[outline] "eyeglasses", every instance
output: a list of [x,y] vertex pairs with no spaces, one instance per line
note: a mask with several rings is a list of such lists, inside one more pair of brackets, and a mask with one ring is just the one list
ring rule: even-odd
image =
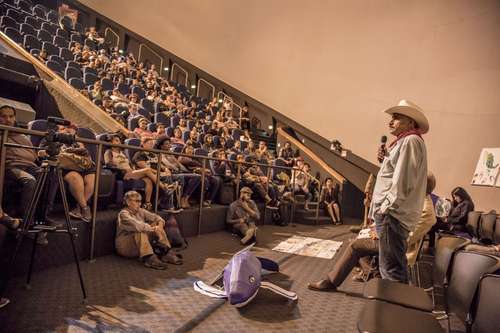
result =
[[137,199],[130,199],[130,201],[136,202],[140,202],[143,200]]

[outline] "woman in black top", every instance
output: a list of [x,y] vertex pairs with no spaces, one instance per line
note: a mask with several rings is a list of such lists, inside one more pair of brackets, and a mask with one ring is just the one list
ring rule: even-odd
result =
[[467,192],[461,187],[457,187],[451,192],[452,198],[452,207],[446,221],[449,223],[452,232],[458,231],[461,232],[466,232],[466,228],[468,213],[474,210],[474,204],[471,198]]
[[322,202],[323,202],[328,213],[332,220],[332,224],[342,224],[340,217],[339,195],[339,191],[340,187],[338,183],[334,185],[332,178],[326,178],[325,183],[323,189]]

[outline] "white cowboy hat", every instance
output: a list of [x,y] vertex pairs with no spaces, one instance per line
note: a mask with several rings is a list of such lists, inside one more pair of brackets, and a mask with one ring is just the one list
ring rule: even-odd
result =
[[414,120],[417,124],[419,128],[420,133],[423,134],[427,133],[429,130],[429,123],[423,111],[419,106],[412,102],[407,100],[401,100],[396,107],[394,106],[387,109],[384,112],[391,115],[395,113],[404,115]]

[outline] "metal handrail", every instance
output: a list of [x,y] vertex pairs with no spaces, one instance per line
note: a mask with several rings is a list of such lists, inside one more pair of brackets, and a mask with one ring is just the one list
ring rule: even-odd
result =
[[186,70],[181,66],[176,63],[173,63],[171,68],[170,77],[170,81],[174,80],[173,79],[173,76],[175,67],[178,67],[178,69],[185,73],[185,79],[184,86],[188,87],[187,86],[188,78],[188,71]]
[[203,79],[204,78],[199,78],[198,81],[196,91],[196,96],[199,97],[200,83],[203,82],[207,85],[211,87],[212,88],[211,91],[212,99],[215,95],[215,86],[209,82]]
[[[76,141],[81,143],[97,145],[96,175],[100,175],[100,171],[103,167],[102,162],[102,154],[104,147],[118,147],[124,149],[140,150],[157,154],[160,160],[162,154],[202,159],[203,166],[202,173],[202,184],[204,184],[205,169],[208,161],[225,161],[230,163],[237,164],[237,188],[239,191],[239,184],[241,177],[241,165],[255,165],[270,168],[290,170],[300,170],[295,168],[258,163],[242,162],[216,158],[200,155],[190,155],[155,149],[147,149],[136,146],[121,144],[113,144],[109,142],[77,137]],[[3,189],[5,180],[5,171],[6,147],[11,146],[20,146],[8,142],[9,132],[38,136],[46,136],[46,132],[32,130],[2,125],[0,125],[0,130],[2,133],[2,139],[0,151],[0,189]],[[91,234],[91,242],[89,259],[92,263],[94,260],[95,234],[96,219],[100,177],[95,177],[92,207]],[[203,191],[201,191],[198,224],[198,235],[200,235],[203,212],[202,208],[203,204]],[[158,180],[155,185],[155,189],[158,196],[160,183]],[[2,200],[4,191],[0,191],[0,203]],[[157,212],[157,207],[155,204],[155,212]],[[38,147],[32,147],[34,150]],[[293,216],[293,207],[291,216]]]
[[117,42],[115,46],[114,44],[114,47],[118,47],[120,43],[120,38],[118,34],[111,28],[110,27],[106,27],[105,31],[104,32],[104,36],[105,38],[108,31],[109,31],[117,38]]
[[160,59],[160,66],[158,70],[158,74],[159,73],[162,71],[163,67],[163,57],[148,46],[146,44],[142,43],[139,45],[138,62],[141,62],[142,50],[143,47],[147,48],[151,52],[155,55]]

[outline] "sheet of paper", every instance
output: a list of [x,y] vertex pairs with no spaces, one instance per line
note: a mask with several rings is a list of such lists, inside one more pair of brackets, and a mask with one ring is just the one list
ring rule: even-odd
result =
[[316,257],[320,258],[329,259],[333,258],[336,253],[342,244],[342,242],[329,240],[325,240],[316,238],[308,237],[297,236],[293,236],[278,244],[278,245],[272,249],[275,251],[305,256]]

